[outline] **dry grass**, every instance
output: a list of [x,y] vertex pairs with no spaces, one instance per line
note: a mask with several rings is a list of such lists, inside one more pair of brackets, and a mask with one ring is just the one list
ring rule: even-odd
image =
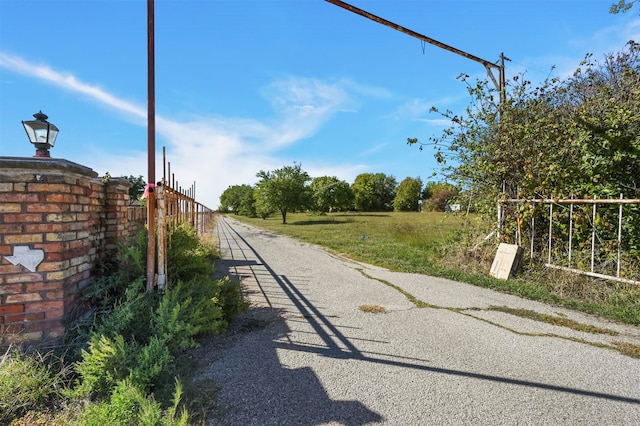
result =
[[609,329],[599,327],[580,323],[561,316],[555,316],[524,309],[518,309],[501,306],[491,306],[486,310],[502,312],[521,317],[558,326],[565,327],[578,331],[596,334],[604,334],[614,336],[619,334],[616,331]]
[[368,313],[372,313],[376,314],[379,313],[383,313],[386,311],[384,307],[379,305],[361,305],[359,308],[360,311]]
[[640,346],[625,342],[613,342],[613,343],[619,351],[626,355],[630,356],[634,358],[640,358]]

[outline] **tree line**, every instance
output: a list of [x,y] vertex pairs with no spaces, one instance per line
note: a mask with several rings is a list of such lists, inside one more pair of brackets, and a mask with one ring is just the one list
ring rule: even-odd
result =
[[333,176],[324,176],[312,178],[298,163],[271,171],[259,171],[256,176],[260,180],[254,185],[234,185],[225,190],[220,199],[219,211],[252,217],[260,217],[264,218],[279,212],[285,224],[288,212],[310,211],[320,213],[339,211],[419,211],[423,206],[425,210],[444,211],[446,204],[457,198],[461,192],[452,184],[444,182],[428,182],[425,186],[419,177],[413,178],[407,177],[398,184],[395,177],[380,173],[363,173],[357,176],[352,184]]

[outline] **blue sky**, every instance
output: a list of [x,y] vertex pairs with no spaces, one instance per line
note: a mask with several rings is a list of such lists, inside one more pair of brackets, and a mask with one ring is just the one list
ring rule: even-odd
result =
[[[257,183],[256,173],[298,163],[312,176],[336,176],[351,183],[358,174],[367,172],[393,175],[399,182],[407,176],[440,181],[432,152],[405,145],[407,137],[439,136],[445,124],[429,110],[432,106],[462,114],[470,101],[467,89],[455,77],[464,72],[475,78],[486,78],[484,68],[479,64],[399,32],[322,0],[155,0],[156,121],[157,178],[162,177],[162,146],[178,183],[186,189],[196,182],[196,199],[211,208],[218,207],[220,194],[230,185]],[[51,155],[88,166],[100,174],[147,176],[147,12],[145,0],[0,0],[0,156],[29,157],[34,153],[20,122],[41,109],[61,130]],[[605,54],[621,50],[629,39],[640,40],[640,22],[637,9],[621,16],[607,13],[612,0],[493,0],[477,1],[381,0],[349,0],[352,5],[481,58],[497,62],[502,51],[511,61],[506,64],[507,80],[524,71],[532,81],[571,73],[588,52],[600,60]]]

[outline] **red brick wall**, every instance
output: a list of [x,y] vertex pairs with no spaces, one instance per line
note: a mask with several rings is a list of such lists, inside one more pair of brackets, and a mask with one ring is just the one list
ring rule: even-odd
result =
[[[92,169],[65,160],[0,157],[0,345],[21,342],[51,344],[60,338],[79,308],[79,297],[83,288],[91,283],[93,270],[100,257],[116,247],[118,241],[126,239],[132,230],[128,223],[129,182],[124,179],[101,180]],[[30,250],[43,250],[44,257],[33,272],[21,264],[14,264],[10,261],[16,249],[25,250],[25,246]]]

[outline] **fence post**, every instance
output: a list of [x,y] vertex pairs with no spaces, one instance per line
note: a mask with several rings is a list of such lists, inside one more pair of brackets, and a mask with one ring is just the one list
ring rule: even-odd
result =
[[548,246],[548,264],[552,264],[552,244],[553,212],[553,203],[549,203],[549,225]]
[[166,219],[165,196],[165,186],[159,186],[157,193],[157,220],[158,224],[157,228],[158,240],[158,271],[157,282],[158,290],[164,290],[166,286],[166,273],[167,269],[166,252],[167,245],[166,230]]
[[[616,277],[620,279],[621,273],[621,258],[622,236],[623,210],[623,205],[621,202],[619,205],[619,216],[618,227],[617,256],[617,270]],[[621,192],[620,197],[621,201],[624,197]]]
[[[573,223],[573,214],[574,204],[572,203],[570,204],[569,221],[569,238],[568,259],[568,265],[569,269],[571,267],[572,257],[572,245]],[[573,195],[572,194],[571,199],[573,199]]]
[[[593,274],[595,267],[595,253],[596,225],[597,205],[594,201],[593,207],[592,228],[592,233],[591,256],[591,268],[590,270]],[[598,199],[597,198],[594,194],[594,200]]]

